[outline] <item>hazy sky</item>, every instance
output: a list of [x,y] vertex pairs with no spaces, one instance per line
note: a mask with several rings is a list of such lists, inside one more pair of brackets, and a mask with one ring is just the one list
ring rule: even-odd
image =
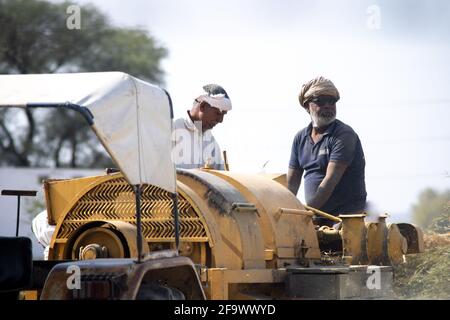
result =
[[[217,83],[223,86],[231,97],[233,109],[226,117],[224,123],[214,129],[214,134],[223,149],[227,150],[231,169],[244,172],[260,172],[267,161],[265,172],[286,172],[292,140],[297,131],[309,124],[309,116],[299,105],[297,97],[301,84],[319,75],[330,78],[341,92],[341,99],[337,105],[338,118],[353,127],[361,139],[366,157],[366,182],[369,200],[375,204],[379,211],[398,214],[407,212],[421,190],[427,187],[442,189],[450,186],[450,63],[450,1],[264,1],[260,0],[236,1],[187,0],[141,1],[98,0],[94,1],[80,1],[93,3],[109,16],[114,24],[127,27],[139,26],[148,30],[170,53],[163,63],[166,85],[174,103],[176,117],[183,116],[205,83]],[[298,197],[303,200],[303,189]]]

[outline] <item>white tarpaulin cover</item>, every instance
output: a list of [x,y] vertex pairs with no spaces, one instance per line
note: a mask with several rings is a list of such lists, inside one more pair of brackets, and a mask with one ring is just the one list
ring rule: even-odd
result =
[[176,191],[176,181],[174,165],[171,158],[172,144],[171,140],[172,122],[169,98],[165,92],[160,88],[121,72],[100,72],[98,73],[40,74],[30,75],[0,75],[0,107],[28,107],[32,104],[59,104],[70,103],[88,108],[93,116],[93,129],[108,152],[124,174],[130,184],[152,184],[173,193]]

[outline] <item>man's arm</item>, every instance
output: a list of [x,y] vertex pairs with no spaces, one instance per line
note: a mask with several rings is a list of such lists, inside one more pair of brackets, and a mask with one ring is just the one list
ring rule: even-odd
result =
[[328,163],[327,169],[325,177],[320,184],[312,200],[307,204],[314,208],[319,209],[325,204],[330,197],[343,175],[348,165],[342,162],[337,162],[333,161]]
[[301,169],[295,169],[289,168],[288,170],[287,177],[287,181],[288,189],[295,195],[297,195],[301,182],[301,179],[303,174],[303,170]]

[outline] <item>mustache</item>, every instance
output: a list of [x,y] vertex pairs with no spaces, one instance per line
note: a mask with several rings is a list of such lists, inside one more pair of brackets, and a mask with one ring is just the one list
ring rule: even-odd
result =
[[316,113],[315,116],[322,118],[328,118],[335,117],[336,115],[336,111],[332,110],[323,110],[321,111]]
[[313,112],[310,114],[312,122],[314,127],[323,127],[329,124],[335,120],[336,116],[336,111],[334,110],[322,110],[319,112]]

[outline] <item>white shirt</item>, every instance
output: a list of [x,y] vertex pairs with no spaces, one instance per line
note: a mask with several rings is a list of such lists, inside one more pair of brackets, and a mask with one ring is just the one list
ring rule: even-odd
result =
[[201,121],[196,121],[195,124],[187,114],[186,118],[180,118],[174,121],[172,138],[173,142],[172,159],[176,165],[176,167],[185,169],[200,168],[208,164],[208,167],[218,170],[224,170],[224,162],[222,158],[220,147],[212,134],[211,129],[204,132],[201,129]]
[[39,242],[45,247],[44,254],[44,260],[48,260],[49,248],[50,243],[56,226],[48,224],[47,212],[48,211],[44,210],[37,215],[32,221],[32,230],[36,237]]

